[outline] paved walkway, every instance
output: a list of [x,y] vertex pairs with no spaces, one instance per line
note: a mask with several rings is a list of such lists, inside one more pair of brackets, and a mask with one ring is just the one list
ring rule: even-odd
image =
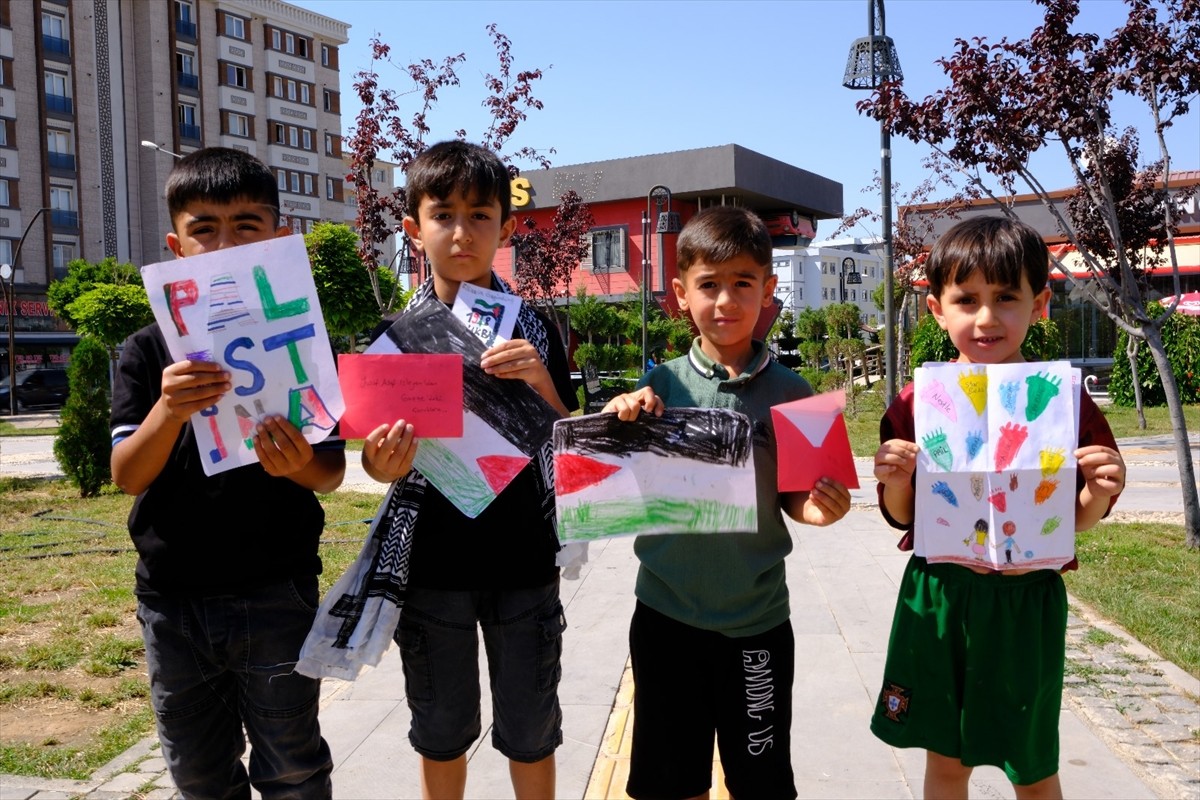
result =
[[[895,535],[883,524],[870,489],[854,491],[854,508],[844,521],[828,529],[795,528],[796,548],[787,561],[797,648],[792,753],[801,797],[919,798],[923,768],[921,752],[889,749],[870,734],[867,724],[878,688],[897,584],[907,557],[895,549]],[[1067,798],[1200,798],[1200,683],[1072,599],[1068,636],[1068,674],[1061,719],[1061,778]],[[579,580],[564,581],[562,593],[568,621],[561,689],[565,743],[557,752],[559,798],[622,798],[627,765],[631,686],[627,676],[627,627],[634,603],[632,588],[637,565],[630,539],[618,539],[594,545]],[[355,799],[420,797],[416,758],[405,737],[409,720],[398,656],[393,647],[382,663],[353,682],[325,681],[322,694],[322,727],[335,756],[334,797]],[[86,781],[49,781],[0,775],[0,799],[170,797],[174,794],[153,737],[140,743]],[[1122,443],[1129,465],[1128,488],[1118,507],[1122,514],[1181,518],[1176,459],[1167,440],[1160,438]],[[506,764],[484,736],[471,753],[466,795],[472,798],[511,798]],[[972,782],[975,797],[1014,797],[1011,787],[998,769],[979,768]],[[352,466],[343,488],[380,490]],[[0,475],[22,471],[0,453]],[[858,463],[864,486],[872,486],[868,459]],[[1200,451],[1200,437],[1193,439],[1193,462]],[[713,797],[727,797],[717,785]],[[485,732],[492,720],[484,711]]]

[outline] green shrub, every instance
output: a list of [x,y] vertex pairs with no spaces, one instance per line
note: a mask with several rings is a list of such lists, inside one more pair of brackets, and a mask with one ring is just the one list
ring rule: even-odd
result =
[[55,456],[66,477],[79,488],[81,497],[94,497],[111,478],[110,458],[111,446],[110,428],[109,361],[107,350],[97,339],[85,336],[73,350],[68,370],[69,394],[61,415],[59,431],[53,446]]
[[[1181,402],[1186,405],[1200,403],[1200,318],[1176,313],[1163,325],[1161,331],[1167,357],[1179,388]],[[1135,406],[1132,377],[1126,351],[1129,335],[1122,330],[1118,334],[1114,355],[1113,371],[1108,388],[1109,397],[1115,406],[1129,407]],[[1166,406],[1166,399],[1159,370],[1148,347],[1143,343],[1138,344],[1137,367],[1144,407]],[[1155,319],[1162,315],[1163,307],[1157,301],[1147,305],[1147,313]]]

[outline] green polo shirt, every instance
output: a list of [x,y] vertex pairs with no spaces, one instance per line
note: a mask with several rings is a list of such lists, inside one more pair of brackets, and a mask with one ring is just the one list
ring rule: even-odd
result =
[[643,535],[636,538],[634,548],[641,563],[635,588],[638,599],[657,611],[687,625],[736,637],[755,635],[782,624],[790,616],[784,561],[793,543],[783,520],[777,488],[776,442],[770,407],[814,394],[803,377],[774,361],[764,344],[754,341],[755,356],[742,374],[731,379],[726,369],[704,355],[697,337],[688,356],[667,361],[644,376],[638,386],[649,385],[668,407],[728,408],[749,416],[754,430],[753,458],[757,484],[758,532],[751,534],[709,534]]

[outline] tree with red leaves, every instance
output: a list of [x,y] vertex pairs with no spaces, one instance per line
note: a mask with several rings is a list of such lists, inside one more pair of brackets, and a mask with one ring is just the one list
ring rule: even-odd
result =
[[[357,73],[354,88],[363,106],[347,141],[351,171],[347,178],[353,182],[358,205],[356,225],[360,240],[359,254],[370,275],[380,313],[391,311],[397,295],[383,297],[376,272],[382,255],[379,245],[401,231],[401,222],[407,211],[407,198],[403,186],[386,191],[372,186],[370,176],[380,153],[390,154],[390,160],[404,170],[430,143],[426,138],[431,132],[429,117],[442,89],[461,86],[456,69],[467,60],[464,53],[446,57],[440,63],[426,58],[402,68],[413,84],[404,92],[380,86],[379,65],[390,64],[390,47],[376,36],[371,39],[372,60],[370,67]],[[541,68],[515,72],[511,41],[492,24],[487,27],[499,62],[498,74],[486,74],[483,79],[487,93],[482,103],[491,116],[491,122],[478,141],[501,157],[514,177],[520,172],[513,161],[524,160],[543,168],[551,166],[547,154],[527,146],[508,152],[503,151],[530,110],[540,110],[544,105],[533,93],[535,82],[543,77]],[[401,98],[409,94],[420,96],[420,105],[406,123],[402,118]],[[458,128],[453,135],[465,140],[466,131]]]
[[[588,253],[589,245],[586,235],[595,223],[588,206],[574,190],[568,190],[561,197],[559,205],[549,229],[539,229],[533,217],[524,218],[523,224],[527,231],[513,234],[515,291],[526,301],[538,305],[551,318],[559,322],[555,299],[561,297],[569,298],[571,274]],[[560,325],[566,342],[566,325]]]
[[[1084,260],[1091,284],[1101,290],[1091,293],[1094,301],[1129,337],[1146,343],[1159,370],[1173,425],[1181,478],[1188,546],[1200,548],[1200,505],[1179,390],[1166,354],[1160,329],[1170,314],[1152,318],[1130,254],[1148,244],[1144,227],[1131,230],[1122,226],[1121,197],[1104,169],[1089,169],[1089,165],[1104,165],[1115,140],[1112,133],[1113,103],[1118,94],[1130,97],[1144,106],[1160,159],[1149,168],[1161,178],[1156,208],[1179,295],[1178,263],[1173,242],[1177,206],[1169,198],[1170,157],[1165,134],[1176,118],[1188,113],[1200,90],[1200,59],[1180,54],[1200,52],[1200,0],[1125,0],[1130,11],[1126,22],[1107,38],[1070,29],[1079,13],[1079,0],[1035,0],[1046,9],[1043,24],[1021,41],[957,40],[953,55],[939,60],[951,85],[920,101],[911,101],[897,84],[886,84],[857,106],[898,134],[928,145],[956,168],[968,184],[995,201],[1001,213],[1016,215],[987,184],[988,175],[1010,196],[1019,183],[1036,195]],[[1084,237],[1030,168],[1030,156],[1048,146],[1059,147],[1073,170],[1079,191],[1102,224],[1115,265],[1105,259],[1090,235]],[[1072,276],[1056,258],[1053,265],[1073,284]]]

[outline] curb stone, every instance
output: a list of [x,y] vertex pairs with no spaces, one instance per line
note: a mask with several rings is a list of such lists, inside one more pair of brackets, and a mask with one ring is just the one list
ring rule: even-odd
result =
[[[1069,596],[1067,643],[1067,675],[1064,681],[1064,700],[1071,703],[1101,739],[1161,797],[1200,800],[1200,680],[1159,656],[1120,627],[1103,619],[1073,596]],[[1095,628],[1113,637],[1103,644],[1092,644],[1086,635]]]

